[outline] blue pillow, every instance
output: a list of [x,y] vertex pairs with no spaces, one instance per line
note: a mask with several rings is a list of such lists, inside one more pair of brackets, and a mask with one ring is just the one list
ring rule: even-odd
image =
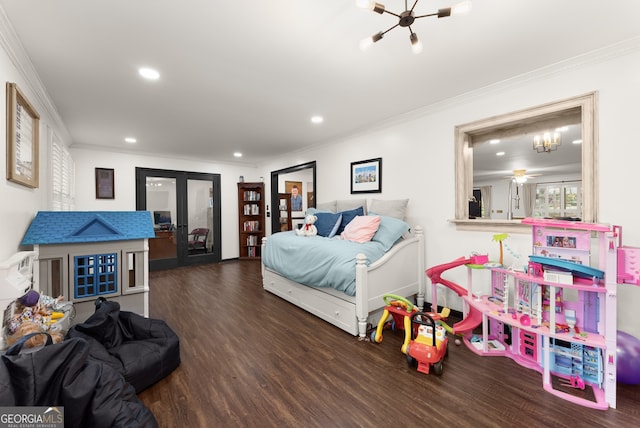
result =
[[364,216],[364,210],[362,206],[355,209],[343,211],[338,214],[342,214],[342,221],[338,230],[337,229],[337,234],[341,234],[348,223],[352,220],[357,216]]
[[380,242],[383,245],[384,251],[388,251],[411,227],[405,222],[399,219],[381,215],[380,218],[381,219],[379,227],[377,231],[373,236],[372,241]]
[[314,215],[316,216],[316,222],[314,223],[317,229],[318,235],[330,238],[335,235],[341,223],[342,218],[342,214],[320,212],[316,212]]

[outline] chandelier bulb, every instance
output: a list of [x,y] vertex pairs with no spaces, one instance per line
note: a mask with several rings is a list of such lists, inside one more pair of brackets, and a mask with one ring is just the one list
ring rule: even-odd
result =
[[414,54],[418,54],[422,52],[423,48],[423,46],[421,42],[416,34],[412,32],[410,35],[410,39],[412,47],[412,50]]
[[471,11],[472,7],[472,2],[469,0],[465,1],[463,1],[455,5],[451,8],[451,14],[453,15],[457,15],[467,13]]

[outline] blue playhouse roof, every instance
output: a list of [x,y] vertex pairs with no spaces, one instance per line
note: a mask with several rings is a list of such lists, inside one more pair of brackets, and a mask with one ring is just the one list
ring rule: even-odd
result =
[[155,237],[152,216],[149,211],[41,211],[36,214],[23,239],[22,245],[81,243],[143,239]]

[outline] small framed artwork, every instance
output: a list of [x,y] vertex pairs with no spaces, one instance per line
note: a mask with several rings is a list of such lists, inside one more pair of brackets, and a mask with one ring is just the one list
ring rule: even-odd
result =
[[381,182],[382,178],[382,158],[376,158],[367,160],[351,163],[351,194],[358,193],[380,193],[382,190]]
[[6,118],[6,135],[7,179],[30,188],[39,188],[39,115],[15,83],[6,82],[6,99],[7,103]]
[[114,199],[114,169],[102,168],[95,168],[95,179],[96,199]]

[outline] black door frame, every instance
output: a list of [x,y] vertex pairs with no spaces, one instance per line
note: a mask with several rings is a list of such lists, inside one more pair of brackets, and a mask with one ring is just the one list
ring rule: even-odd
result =
[[[176,178],[176,193],[177,217],[176,221],[177,257],[169,259],[149,260],[149,270],[169,269],[181,266],[219,262],[221,258],[221,191],[220,186],[221,180],[219,174],[157,169],[136,167],[136,210],[146,210],[146,177]],[[213,190],[213,207],[212,253],[188,254],[188,238],[189,230],[187,230],[188,206],[187,184],[189,179],[194,179],[206,181],[211,181]]]

